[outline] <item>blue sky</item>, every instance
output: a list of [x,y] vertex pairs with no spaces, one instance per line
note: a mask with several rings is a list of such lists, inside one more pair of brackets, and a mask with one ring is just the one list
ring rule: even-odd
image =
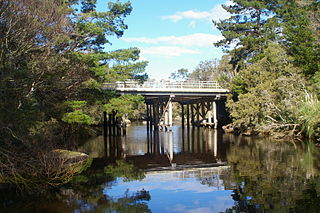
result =
[[[212,25],[212,20],[224,19],[229,17],[228,13],[222,9],[221,4],[230,4],[229,0],[131,0],[133,8],[131,15],[126,18],[126,23],[129,28],[121,39],[111,38],[112,46],[108,46],[106,50],[113,50],[132,47],[138,47],[141,51],[141,59],[149,61],[149,64],[146,70],[150,78],[161,79],[165,79],[169,77],[171,73],[176,71],[181,68],[186,68],[191,71],[202,61],[216,58],[220,59],[223,54],[222,50],[213,46],[214,42],[222,38],[220,32]],[[98,0],[98,10],[106,7],[108,0]]]

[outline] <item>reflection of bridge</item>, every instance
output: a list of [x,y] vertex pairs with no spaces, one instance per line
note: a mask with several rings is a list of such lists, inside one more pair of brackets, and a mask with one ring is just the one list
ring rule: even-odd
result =
[[181,106],[181,118],[182,126],[185,126],[185,121],[188,126],[198,126],[202,125],[216,128],[218,124],[218,121],[222,121],[226,114],[224,104],[228,90],[221,88],[216,81],[199,81],[195,82],[189,81],[174,82],[168,81],[157,81],[140,83],[135,81],[125,81],[127,82],[105,83],[103,86],[104,89],[110,90],[114,90],[119,94],[139,94],[145,97],[147,118],[147,127],[156,129],[164,127],[169,130],[172,130],[173,118],[172,102],[178,102]]

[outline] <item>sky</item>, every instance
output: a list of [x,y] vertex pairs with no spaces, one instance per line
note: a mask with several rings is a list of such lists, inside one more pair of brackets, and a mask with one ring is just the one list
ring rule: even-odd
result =
[[[110,38],[112,45],[106,47],[106,51],[134,47],[138,47],[141,51],[140,58],[149,62],[146,71],[150,78],[155,79],[168,79],[171,73],[175,72],[179,69],[184,68],[189,70],[189,72],[193,71],[200,62],[205,60],[220,59],[223,54],[222,49],[214,47],[213,43],[223,38],[218,30],[213,25],[212,20],[216,20],[228,18],[229,14],[221,7],[221,4],[230,4],[229,0],[131,0],[133,10],[130,16],[126,17],[125,23],[129,26],[122,38]],[[106,7],[108,0],[98,0],[98,11]]]

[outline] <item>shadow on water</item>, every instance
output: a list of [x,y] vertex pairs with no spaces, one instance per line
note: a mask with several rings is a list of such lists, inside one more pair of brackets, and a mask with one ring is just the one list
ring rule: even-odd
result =
[[128,212],[320,212],[320,191],[319,164],[320,154],[318,148],[312,143],[277,142],[267,138],[242,137],[223,133],[219,130],[198,128],[182,128],[174,125],[172,132],[148,131],[145,126],[134,126],[127,128],[127,136],[116,136],[100,137],[90,140],[78,150],[89,154],[95,159],[92,167],[84,174],[75,178],[74,182],[53,195],[43,198],[24,198],[20,200],[9,195],[13,191],[0,194],[0,212]]

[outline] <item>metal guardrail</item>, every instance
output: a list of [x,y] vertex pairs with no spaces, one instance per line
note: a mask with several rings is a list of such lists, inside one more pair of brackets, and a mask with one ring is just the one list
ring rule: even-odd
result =
[[217,81],[177,81],[173,82],[169,81],[147,81],[142,84],[138,82],[134,81],[128,81],[122,82],[124,81],[117,81],[119,82],[111,83],[105,83],[103,84],[103,88],[108,89],[133,88],[153,88],[157,89],[166,88],[179,89],[177,88],[186,89],[222,89],[220,85],[219,85]]

